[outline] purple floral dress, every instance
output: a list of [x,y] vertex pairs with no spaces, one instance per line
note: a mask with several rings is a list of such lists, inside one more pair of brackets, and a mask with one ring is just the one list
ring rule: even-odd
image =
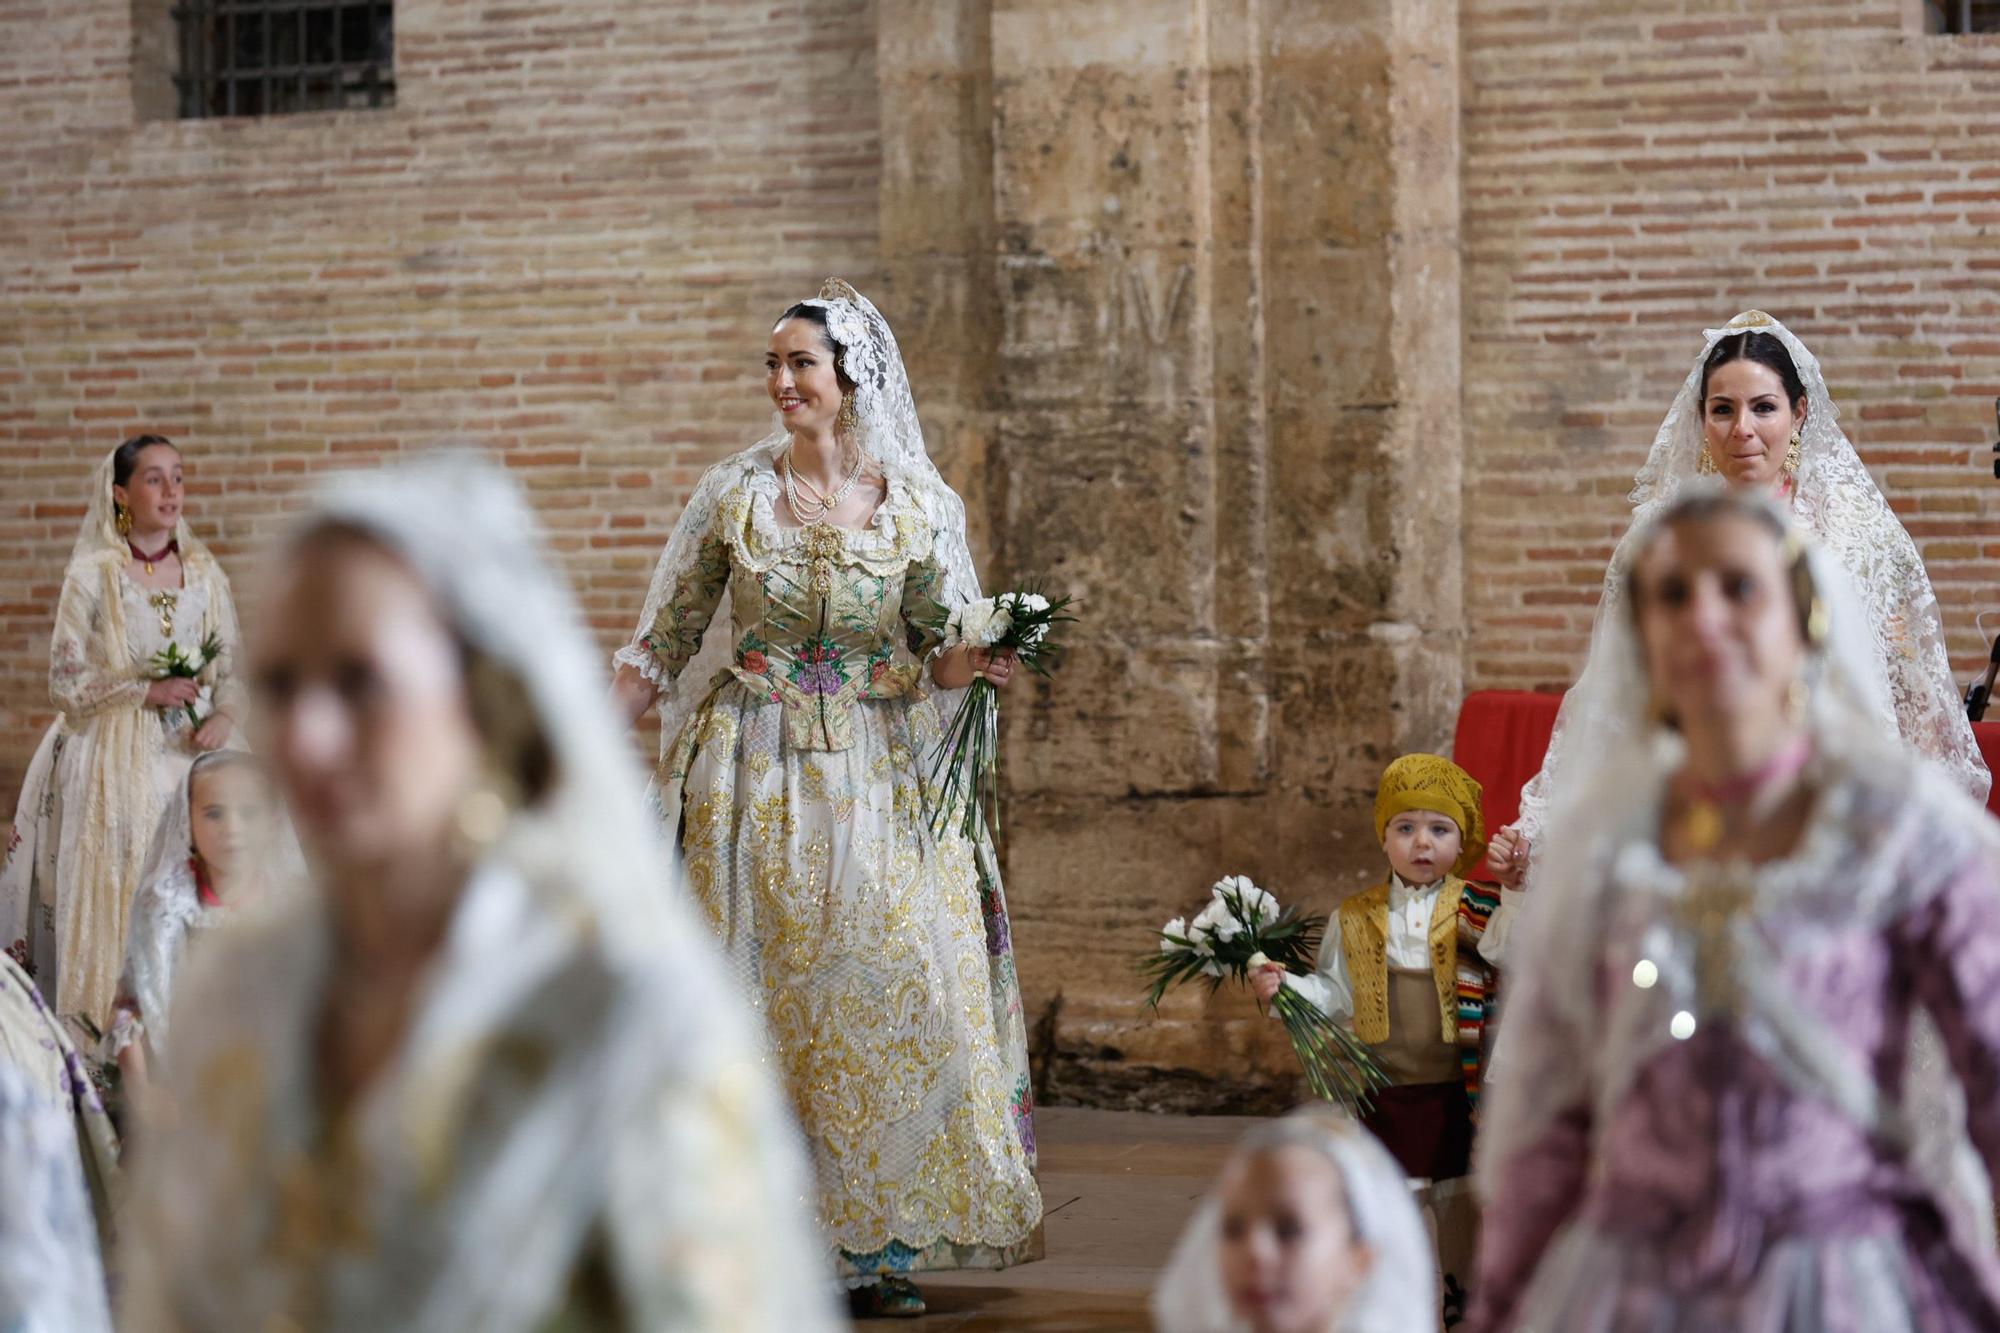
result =
[[[1507,1021],[1510,1064],[1496,1100],[1481,1181],[1487,1198],[1473,1327],[1554,1333],[1729,1329],[1757,1333],[1879,1333],[2000,1328],[2000,1274],[1974,1223],[1982,1202],[1966,1139],[1989,1169],[2000,1165],[2000,874],[1984,817],[1912,763],[1907,770],[1827,774],[1802,844],[1790,859],[1745,870],[1736,885],[1664,864],[1650,835],[1606,839],[1596,888],[1544,942],[1569,941],[1526,968]],[[1965,1107],[1927,1108],[1918,1087],[1950,1087],[1953,1072]]]

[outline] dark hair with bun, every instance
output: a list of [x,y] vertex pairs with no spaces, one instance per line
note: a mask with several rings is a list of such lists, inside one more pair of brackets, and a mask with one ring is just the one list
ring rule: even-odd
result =
[[179,447],[162,435],[148,433],[131,437],[119,445],[113,456],[112,474],[113,485],[123,486],[128,484],[140,456],[146,448],[164,446],[179,452]]
[[1807,395],[1802,379],[1785,345],[1774,335],[1760,331],[1750,330],[1728,335],[1718,340],[1703,364],[1701,383],[1701,398],[1705,403],[1710,375],[1719,367],[1740,360],[1754,361],[1773,371],[1784,385],[1788,403],[1796,412]]
[[782,313],[777,323],[782,324],[788,320],[799,319],[813,324],[819,328],[824,342],[831,353],[838,383],[843,392],[851,393],[856,386],[845,370],[843,349],[832,336],[824,307],[804,302],[791,305]]

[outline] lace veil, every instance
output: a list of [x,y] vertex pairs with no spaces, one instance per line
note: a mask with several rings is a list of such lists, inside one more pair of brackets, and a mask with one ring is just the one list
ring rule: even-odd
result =
[[[198,755],[164,809],[139,877],[131,910],[121,991],[130,992],[156,1055],[165,1050],[174,973],[191,929],[211,911],[201,903],[193,865],[193,803],[195,781],[208,769],[232,762],[252,762],[244,751],[226,749]],[[304,876],[303,859],[288,822],[274,812],[275,827],[264,850],[260,889],[265,898],[291,891]],[[107,1035],[104,1051],[111,1056],[138,1037],[138,1029],[121,1004]],[[228,903],[227,911],[254,907],[256,903]]]
[[[1888,701],[1882,718],[1920,752],[1943,765],[1953,782],[1978,801],[1984,801],[1990,780],[1953,681],[1938,603],[1917,549],[1839,426],[1838,414],[1817,359],[1791,331],[1768,314],[1751,309],[1721,328],[1705,330],[1702,350],[1668,410],[1629,496],[1636,530],[1698,476],[1704,441],[1701,378],[1703,365],[1717,340],[1750,330],[1774,336],[1785,346],[1806,389],[1807,415],[1801,430],[1801,463],[1794,481],[1793,517],[1842,565],[1856,590],[1888,682]],[[1595,749],[1600,730],[1618,726],[1620,702],[1601,663],[1605,626],[1625,621],[1623,560],[1630,533],[1607,571],[1585,668],[1562,704],[1542,769],[1523,791],[1517,827],[1537,845],[1579,730]]]
[[[1345,1311],[1323,1333],[1373,1333],[1435,1327],[1440,1307],[1433,1247],[1407,1178],[1380,1143],[1356,1122],[1332,1109],[1307,1107],[1258,1128],[1246,1137],[1235,1156],[1299,1145],[1322,1155],[1340,1171],[1354,1232],[1373,1254],[1370,1270]],[[1213,1194],[1202,1202],[1180,1238],[1150,1301],[1156,1328],[1163,1333],[1234,1333],[1244,1326],[1231,1315],[1220,1261],[1221,1203]]]
[[[465,651],[467,690],[500,783],[532,784],[480,856],[387,1083],[354,1128],[356,1157],[424,1178],[364,1179],[351,1193],[384,1246],[359,1267],[319,1253],[272,1252],[257,1190],[288,1196],[294,1134],[317,1122],[317,1094],[292,1057],[325,983],[329,922],[317,894],[291,900],[265,921],[231,920],[177,988],[171,1087],[189,1092],[215,1068],[250,1071],[218,1093],[220,1104],[267,1117],[247,1139],[229,1113],[178,1117],[141,1165],[121,1275],[133,1327],[247,1327],[293,1300],[301,1274],[312,1273],[321,1304],[350,1311],[350,1327],[526,1328],[563,1303],[578,1256],[658,1243],[657,1265],[607,1266],[641,1325],[657,1326],[662,1303],[694,1300],[672,1276],[693,1263],[679,1246],[713,1228],[716,1264],[750,1250],[733,1218],[762,1209],[759,1261],[779,1280],[743,1299],[769,1327],[823,1328],[824,1266],[795,1202],[806,1197],[806,1170],[742,998],[731,993],[703,929],[671,884],[625,733],[607,704],[604,671],[569,591],[544,557],[540,530],[520,490],[502,470],[458,453],[319,482],[275,554],[280,562],[319,532],[357,532],[402,561]],[[661,1195],[623,1165],[701,1152],[717,1158],[715,1182]],[[202,1283],[198,1274],[227,1271],[230,1283]],[[553,1060],[575,1076],[544,1078]]]
[[655,842],[633,775],[628,748],[603,700],[602,672],[591,652],[572,598],[541,555],[540,529],[515,484],[468,452],[451,451],[395,468],[341,475],[322,483],[295,531],[302,537],[324,526],[344,526],[366,533],[406,560],[437,602],[444,617],[475,651],[513,677],[522,693],[520,725],[533,729],[550,751],[551,790],[511,822],[509,837],[499,852],[532,881],[544,875],[586,898],[603,921],[618,923],[604,943],[617,954],[684,925],[669,909]]
[[[105,455],[92,474],[89,505],[72,548],[71,562],[113,558],[121,565],[131,557],[127,539],[117,530],[115,501],[112,494],[116,449]],[[177,542],[184,565],[199,561],[213,563],[213,556],[189,526],[184,513],[176,522],[172,538]]]
[[[1677,739],[1653,727],[1637,627],[1622,600],[1623,574],[1658,534],[1662,513],[1656,500],[1629,532],[1613,562],[1614,615],[1601,612],[1591,650],[1601,712],[1592,715],[1589,748],[1578,747],[1548,816],[1532,901],[1509,959],[1517,980],[1493,1062],[1507,1070],[1484,1105],[1477,1160],[1482,1194],[1492,1201],[1502,1164],[1537,1140],[1567,1108],[1584,1103],[1603,1113],[1671,1037],[1666,1017],[1692,985],[1674,962],[1673,945],[1649,941],[1648,956],[1660,958],[1660,981],[1647,994],[1667,1010],[1640,1028],[1606,1021],[1598,975],[1620,878],[1643,878],[1635,863],[1666,876],[1656,854],[1659,802],[1683,752]],[[1993,1230],[1991,1188],[1965,1134],[1963,1095],[1928,1016],[1918,1013],[1899,1105],[1847,1056],[1766,969],[1749,962],[1736,970],[1745,994],[1744,1034],[1796,1085],[1825,1098],[1906,1149],[1918,1173],[1990,1244]],[[1814,586],[1827,615],[1827,634],[1806,668],[1812,691],[1805,721],[1823,780],[1854,772],[1914,770],[1920,798],[1941,800],[1964,815],[1965,837],[1982,838],[1984,822],[1939,772],[1913,763],[1880,722],[1889,703],[1879,646],[1845,568],[1826,547],[1802,536]],[[1847,910],[1867,913],[1909,889],[1898,878],[1902,840],[1873,836],[1838,809],[1814,820],[1805,842],[1790,859],[1756,870],[1759,902],[1838,886]],[[1939,865],[1955,864],[1941,847]]]
[[[856,445],[916,497],[935,535],[932,554],[943,575],[942,603],[950,608],[981,595],[968,544],[964,503],[942,477],[928,454],[898,343],[882,313],[845,281],[830,277],[809,304],[825,311],[829,335],[841,351],[842,368],[853,383]],[[658,562],[632,644],[617,651],[614,661],[640,669],[660,690],[661,747],[668,747],[733,648],[727,633],[705,635],[702,648],[674,680],[667,679],[656,658],[637,642],[693,568],[723,497],[733,488],[772,470],[790,439],[775,413],[771,431],[755,444],[711,467],[697,485]],[[732,619],[727,592],[710,623],[727,627]]]

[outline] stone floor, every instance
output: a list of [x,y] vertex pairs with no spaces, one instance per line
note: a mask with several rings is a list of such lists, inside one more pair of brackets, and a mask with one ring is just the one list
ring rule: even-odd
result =
[[922,1282],[932,1314],[917,1322],[865,1324],[870,1329],[956,1330],[965,1333],[1068,1333],[1147,1329],[1146,1295],[1184,1223],[1235,1141],[1255,1120],[1243,1117],[1184,1117],[1052,1107],[1037,1112],[1041,1183],[1046,1209],[1046,1259],[1001,1273],[940,1275]]

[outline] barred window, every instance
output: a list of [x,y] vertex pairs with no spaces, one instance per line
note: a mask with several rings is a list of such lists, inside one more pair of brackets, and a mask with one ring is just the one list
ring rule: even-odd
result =
[[2000,0],[1924,0],[1925,30],[1931,34],[1960,35],[2000,33]]
[[181,0],[172,11],[180,44],[176,82],[180,117],[262,116],[297,112],[390,106],[394,100],[392,3],[388,0]]

